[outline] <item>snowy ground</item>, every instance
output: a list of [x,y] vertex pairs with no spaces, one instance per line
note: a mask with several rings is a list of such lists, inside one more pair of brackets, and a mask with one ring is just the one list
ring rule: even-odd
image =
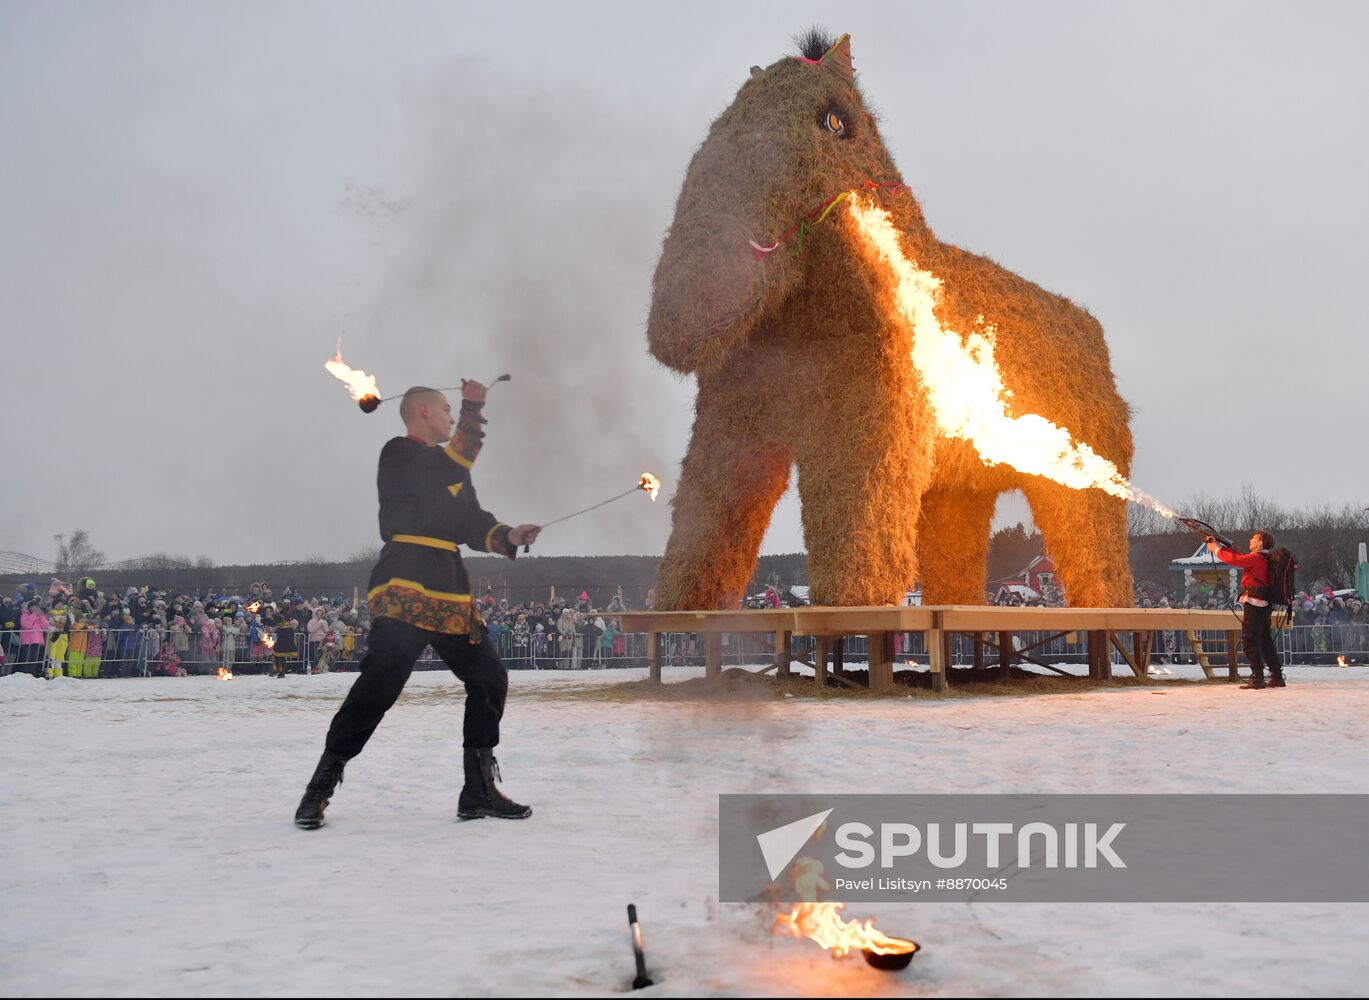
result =
[[537,809],[528,822],[453,822],[460,777],[460,688],[445,673],[418,674],[365,753],[351,764],[321,832],[293,829],[292,813],[350,676],[39,681],[20,676],[0,679],[0,718],[8,762],[0,778],[0,991],[5,995],[380,995],[601,994],[625,991],[632,977],[624,904],[638,903],[656,986],[643,995],[1360,995],[1369,974],[1364,928],[1369,905],[918,904],[859,908],[887,931],[917,938],[925,950],[904,973],[877,973],[858,959],[836,962],[807,942],[772,937],[759,909],[716,904],[716,795],[721,792],[1369,792],[1369,669],[1291,668],[1289,689],[1257,693],[1216,685],[995,698],[653,703],[565,699],[566,688],[640,676],[640,672],[515,673],[500,755],[507,792]]

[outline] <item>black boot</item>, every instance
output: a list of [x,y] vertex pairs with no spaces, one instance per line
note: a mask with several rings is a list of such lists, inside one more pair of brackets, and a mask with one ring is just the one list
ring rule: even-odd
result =
[[295,825],[303,829],[316,829],[324,825],[324,812],[337,785],[342,783],[346,758],[325,749],[295,814]]
[[1282,665],[1271,665],[1270,677],[1268,686],[1272,688],[1282,688],[1287,686],[1284,676]]
[[516,803],[504,796],[495,783],[501,779],[497,762],[490,748],[466,748],[464,754],[465,784],[459,796],[458,815],[459,819],[474,819],[488,816],[497,818],[516,819],[526,818],[532,814],[531,807]]
[[1263,669],[1261,665],[1253,665],[1251,679],[1248,683],[1240,685],[1240,689],[1265,689],[1267,686],[1263,673]]

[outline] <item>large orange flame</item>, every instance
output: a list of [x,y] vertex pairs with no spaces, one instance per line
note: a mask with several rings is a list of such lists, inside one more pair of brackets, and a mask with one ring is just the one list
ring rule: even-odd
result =
[[1339,667],[1347,668],[1348,666],[1347,658],[1343,655],[1339,655],[1337,660]]
[[815,902],[817,895],[829,888],[821,862],[811,858],[800,858],[794,865],[793,881],[798,895],[809,901],[796,903],[788,913],[776,913],[774,934],[789,933],[795,937],[811,939],[821,947],[832,952],[834,958],[844,958],[853,951],[866,951],[883,955],[904,954],[918,950],[917,944],[909,940],[890,937],[875,929],[873,918],[864,921],[843,919],[840,915],[845,905],[840,902]]
[[788,932],[798,938],[809,938],[838,958],[845,957],[853,951],[866,951],[882,955],[906,954],[917,949],[916,944],[908,940],[890,937],[875,929],[873,917],[864,921],[843,919],[839,913],[845,908],[842,902],[796,903],[790,913],[776,915],[775,933]]
[[261,632],[261,643],[269,649],[274,649],[277,640],[275,635],[269,632]]
[[220,667],[217,671],[217,676],[220,681],[230,681],[235,679],[233,673],[228,668]]
[[660,484],[659,479],[649,472],[646,472],[641,475],[637,488],[647,492],[653,502],[655,502],[660,489]]
[[967,334],[945,328],[935,314],[942,297],[942,280],[920,268],[905,255],[889,213],[860,198],[851,198],[848,207],[873,257],[892,274],[896,309],[913,330],[912,362],[919,374],[940,429],[949,436],[971,442],[986,465],[1006,464],[1023,473],[1039,475],[1072,489],[1097,488],[1120,498],[1150,507],[1168,518],[1176,513],[1130,484],[1114,464],[1083,443],[1075,443],[1069,431],[1036,414],[1008,415],[1008,393],[994,360],[995,327],[983,323]]
[[379,399],[380,394],[374,376],[352,368],[346,364],[341,354],[339,336],[335,357],[325,363],[325,369],[345,384],[355,400]]

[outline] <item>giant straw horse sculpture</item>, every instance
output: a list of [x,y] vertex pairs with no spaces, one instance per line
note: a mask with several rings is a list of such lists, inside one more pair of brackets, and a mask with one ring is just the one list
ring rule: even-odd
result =
[[[813,31],[801,41],[803,55],[756,68],[712,128],[690,164],[656,271],[648,327],[649,349],[667,367],[697,376],[696,418],[673,504],[672,532],[659,573],[658,608],[731,609],[741,599],[772,511],[796,466],[814,603],[844,606],[900,603],[906,589],[920,579],[924,603],[983,604],[990,523],[1000,492],[1023,490],[1072,606],[1129,606],[1125,503],[1096,489],[1072,490],[1003,465],[987,467],[968,444],[940,434],[910,359],[911,331],[890,317],[888,280],[872,267],[848,212],[832,210],[820,223],[811,213],[837,193],[861,188],[892,214],[906,256],[944,281],[944,298],[936,313],[944,326],[966,333],[987,320],[997,328],[996,354],[1014,413],[1036,413],[1053,420],[1127,473],[1132,453],[1128,408],[1117,392],[1101,327],[1089,313],[990,261],[939,241],[906,188],[853,76],[848,37],[834,43]],[[807,215],[808,221],[773,250],[776,236]]]

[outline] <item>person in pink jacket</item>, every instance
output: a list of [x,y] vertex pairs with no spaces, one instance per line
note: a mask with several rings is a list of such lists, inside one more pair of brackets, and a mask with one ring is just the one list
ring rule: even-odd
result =
[[42,611],[36,598],[26,604],[20,620],[21,630],[20,635],[21,647],[19,661],[15,669],[37,677],[41,677],[46,657],[45,653],[49,620]]
[[328,631],[323,609],[316,606],[312,612],[312,616],[307,624],[306,631],[308,646],[305,664],[306,670],[316,662],[321,652],[323,642]]

